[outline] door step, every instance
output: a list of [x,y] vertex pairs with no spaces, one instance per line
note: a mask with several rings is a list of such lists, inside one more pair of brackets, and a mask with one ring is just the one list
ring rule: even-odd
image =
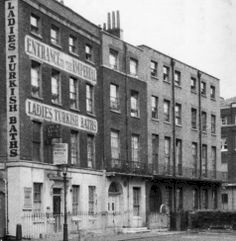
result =
[[137,228],[122,228],[122,233],[137,233],[150,232],[150,230],[146,227],[139,227]]

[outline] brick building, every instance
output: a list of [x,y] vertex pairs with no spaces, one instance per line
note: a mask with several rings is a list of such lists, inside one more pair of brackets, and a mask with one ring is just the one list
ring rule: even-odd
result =
[[235,150],[236,146],[236,130],[235,126],[236,120],[236,98],[233,97],[228,99],[221,99],[221,107],[220,105],[221,111],[221,155],[222,167],[227,170],[228,174],[228,178],[227,183],[223,184],[222,199],[222,205],[223,209],[234,210],[236,209],[236,205],[235,201],[236,195],[236,188],[235,167],[236,169],[235,162],[236,154]]
[[[207,74],[146,46],[135,46],[123,41],[119,21],[119,13],[108,14],[108,25],[103,30],[55,0],[7,0],[0,2],[0,36],[1,49],[0,62],[1,101],[0,118],[0,140],[1,172],[0,199],[5,200],[6,206],[1,205],[0,226],[5,227],[7,233],[14,235],[17,223],[22,224],[23,237],[36,238],[57,233],[61,235],[65,201],[67,201],[69,232],[81,229],[120,229],[124,227],[169,227],[169,208],[172,212],[202,208],[217,208],[219,203],[219,189],[222,179],[219,169],[220,165],[219,92],[219,80]],[[66,165],[57,165],[66,161],[58,158],[58,151],[68,150]],[[63,176],[66,172],[67,199],[64,198]]]

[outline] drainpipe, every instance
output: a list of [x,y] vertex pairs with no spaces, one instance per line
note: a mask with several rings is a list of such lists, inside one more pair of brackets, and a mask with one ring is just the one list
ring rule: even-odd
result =
[[173,59],[171,59],[171,66],[172,84],[172,120],[172,131],[173,139],[172,143],[173,153],[172,151],[173,157],[173,168],[174,186],[174,191],[173,195],[174,201],[174,213],[176,213],[176,182],[175,178],[176,174],[176,132],[175,115],[175,81],[174,77],[175,71],[175,60]]
[[[202,110],[201,105],[201,73],[199,70],[197,74],[198,80],[198,99],[199,121],[199,128],[198,126],[199,132],[199,166],[200,164],[199,171],[199,179],[203,178],[202,177],[202,123],[201,114]],[[201,188],[199,188],[199,207],[201,210]]]

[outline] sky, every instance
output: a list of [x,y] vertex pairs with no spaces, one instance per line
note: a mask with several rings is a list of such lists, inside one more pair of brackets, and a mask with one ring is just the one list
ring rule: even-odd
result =
[[228,98],[236,96],[236,0],[64,0],[64,4],[69,7],[82,16],[95,24],[103,26],[107,21],[107,13],[118,10],[120,11],[121,27],[124,32],[124,40],[134,45],[139,45],[144,44],[203,71],[220,79],[220,93],[221,97]]

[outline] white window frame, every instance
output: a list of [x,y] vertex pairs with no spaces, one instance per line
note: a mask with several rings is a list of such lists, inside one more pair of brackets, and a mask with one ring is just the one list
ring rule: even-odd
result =
[[131,91],[130,102],[130,107],[131,117],[139,117],[140,115],[139,99],[139,93],[136,91]]

